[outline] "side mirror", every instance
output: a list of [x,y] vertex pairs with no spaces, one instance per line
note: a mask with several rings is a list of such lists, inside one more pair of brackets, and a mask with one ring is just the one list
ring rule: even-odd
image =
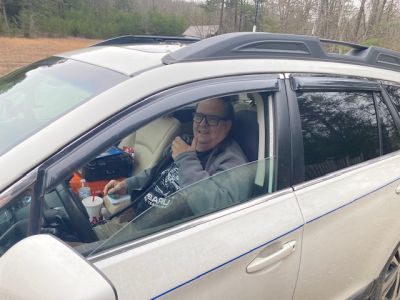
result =
[[35,235],[22,240],[9,249],[0,259],[0,298],[13,300],[20,299],[39,299],[44,300],[65,299],[63,298],[82,300],[117,300],[117,294],[115,289],[102,273],[98,270],[74,250],[56,238],[50,235]]

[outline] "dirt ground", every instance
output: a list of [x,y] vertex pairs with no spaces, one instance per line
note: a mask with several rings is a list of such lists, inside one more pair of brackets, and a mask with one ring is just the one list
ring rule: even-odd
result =
[[81,48],[94,44],[96,40],[72,38],[61,39],[43,38],[32,39],[22,38],[14,38],[0,37],[0,76],[4,75],[22,66],[58,53]]

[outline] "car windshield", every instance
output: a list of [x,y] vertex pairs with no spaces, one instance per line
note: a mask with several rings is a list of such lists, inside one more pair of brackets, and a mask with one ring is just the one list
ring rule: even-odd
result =
[[0,150],[0,155],[74,108],[98,94],[127,79],[128,77],[116,72],[73,60],[56,57],[51,58],[32,64],[8,75],[0,78],[0,135],[1,139]]

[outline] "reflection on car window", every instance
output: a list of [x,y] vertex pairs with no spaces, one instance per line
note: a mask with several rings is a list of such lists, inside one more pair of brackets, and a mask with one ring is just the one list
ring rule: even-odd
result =
[[376,97],[378,114],[380,121],[380,125],[381,129],[383,154],[389,153],[399,149],[400,147],[400,137],[393,118],[388,108],[384,102],[381,95],[377,93]]
[[[269,176],[273,174],[264,166],[272,166],[269,159],[246,164],[220,173],[186,187],[169,196],[164,200],[169,204],[163,208],[152,206],[126,224],[115,223],[111,223],[109,228],[102,228],[100,233],[97,231],[99,235],[113,233],[103,244],[92,252],[91,255],[120,244],[146,236],[151,234],[197,218],[253,199],[257,195],[256,191],[265,190],[266,186],[261,187],[255,185],[255,175],[258,167],[266,171],[265,186],[270,181]],[[100,230],[96,226],[94,230]]]
[[400,86],[390,85],[385,85],[385,88],[391,99],[397,110],[398,111],[400,112]]
[[103,91],[121,82],[127,78],[121,74],[95,66],[62,58],[52,57],[19,70],[4,77],[0,78],[0,134],[2,141],[0,148],[0,155],[35,132],[77,106]]
[[[20,240],[26,237],[28,233],[29,213],[30,206],[31,202],[32,190],[28,190],[17,197],[12,199],[0,208],[0,256],[8,249]],[[1,200],[0,203],[1,206]]]
[[297,94],[301,119],[303,140],[304,144],[304,156],[306,171],[306,179],[311,179],[361,162],[376,157],[380,155],[379,146],[378,129],[373,98],[372,93],[354,92],[306,92]]

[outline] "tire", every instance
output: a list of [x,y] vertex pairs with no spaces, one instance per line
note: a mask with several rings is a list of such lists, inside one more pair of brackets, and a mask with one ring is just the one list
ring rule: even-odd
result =
[[376,289],[374,295],[371,299],[382,300],[391,300],[400,299],[400,243],[399,243],[386,264],[379,277],[377,281]]

